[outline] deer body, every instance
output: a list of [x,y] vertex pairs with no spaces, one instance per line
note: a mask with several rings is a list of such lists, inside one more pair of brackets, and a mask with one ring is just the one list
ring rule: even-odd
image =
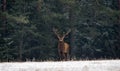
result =
[[59,42],[58,46],[58,50],[64,53],[70,52],[69,51],[69,44],[68,44],[65,42]]
[[58,44],[58,51],[60,60],[68,60],[69,54],[69,48],[70,50],[69,44],[65,43],[67,42],[61,41],[63,42],[59,41]]
[[65,34],[64,35],[60,37],[55,30],[54,31],[57,36],[59,40],[58,43],[58,47],[59,59],[62,60],[68,60],[69,56],[70,47],[68,43],[67,45],[66,41],[65,43],[64,40],[65,37],[70,31]]

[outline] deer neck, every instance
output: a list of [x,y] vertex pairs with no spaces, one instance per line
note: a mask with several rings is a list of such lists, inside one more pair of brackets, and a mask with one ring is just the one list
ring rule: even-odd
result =
[[59,41],[59,43],[64,43],[64,41]]
[[59,45],[63,47],[64,45],[64,41],[59,41]]
[[58,43],[58,47],[61,52],[64,48],[64,41],[59,41]]

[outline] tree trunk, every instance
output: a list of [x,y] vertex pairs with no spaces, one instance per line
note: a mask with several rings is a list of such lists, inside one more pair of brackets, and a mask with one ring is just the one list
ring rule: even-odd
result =
[[22,28],[21,31],[20,35],[21,34],[20,40],[18,41],[20,41],[19,50],[19,61],[23,61],[22,60],[23,55],[22,57],[23,51],[23,44],[24,38],[23,40],[24,34],[23,23],[21,27]]
[[118,0],[118,5],[119,3],[118,7],[119,6],[118,8],[120,9],[120,0]]
[[69,7],[69,22],[71,26],[70,25],[71,29],[71,33],[70,40],[71,52],[71,57],[74,58],[75,57],[76,47],[75,40],[76,42],[75,38],[76,38],[75,34],[76,35],[75,31],[76,29],[74,25],[75,25],[75,15],[73,11],[72,7]]
[[[115,34],[116,37],[117,42],[116,40],[115,45],[114,47],[115,47],[117,57],[120,58],[119,52],[120,54],[119,50],[120,52],[120,30],[119,32],[120,28],[120,15],[118,15],[118,17],[117,24],[116,22],[114,29],[115,27],[116,36]],[[118,10],[120,10],[120,0],[116,1],[118,2]]]
[[[2,37],[3,39],[8,35],[6,34],[7,28],[6,27],[7,21],[5,13],[3,16],[2,14],[2,23],[1,22],[0,24],[2,24]],[[3,14],[5,11],[6,13],[6,8],[7,4],[6,6],[7,2],[6,0],[2,0],[2,8],[1,6]],[[4,42],[4,47],[7,47],[6,51],[7,50],[6,52],[7,56],[7,59],[5,60],[9,61],[8,58],[8,47],[6,43],[7,41],[4,40],[5,44]]]
[[[6,28],[6,15],[3,15],[2,19],[3,17],[3,36],[5,36]],[[2,5],[2,12],[5,12],[6,10],[6,0],[3,0]]]
[[[120,10],[120,0],[118,0],[118,7],[119,9],[117,10]],[[119,16],[119,21],[118,19],[120,25],[120,14]]]
[[6,10],[6,0],[3,0],[2,5],[2,11],[5,12]]
[[[118,44],[117,49],[118,47],[118,52],[120,51],[120,15],[119,16],[118,22],[119,22],[117,25],[118,25],[117,33],[118,32],[117,38],[118,42],[117,46]],[[119,11],[120,9],[120,0],[118,0],[118,1]],[[118,54],[119,59],[120,57],[119,53]]]

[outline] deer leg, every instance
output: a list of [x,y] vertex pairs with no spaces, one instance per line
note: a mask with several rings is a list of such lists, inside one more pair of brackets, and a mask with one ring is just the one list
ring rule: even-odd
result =
[[71,60],[71,57],[69,51],[67,54],[67,59],[70,60]]
[[65,60],[66,62],[68,58],[68,54],[66,53],[64,53],[65,56]]
[[59,52],[59,60],[62,60],[63,58],[62,52],[60,50]]
[[69,53],[68,54],[68,59],[71,60],[71,57]]
[[62,60],[65,60],[65,55],[63,51],[62,54]]

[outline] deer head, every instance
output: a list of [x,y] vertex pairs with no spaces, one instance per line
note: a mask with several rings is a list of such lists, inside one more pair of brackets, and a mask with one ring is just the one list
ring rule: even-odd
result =
[[53,27],[53,32],[58,36],[56,37],[60,40],[58,41],[64,41],[65,36],[69,34],[71,31],[71,29],[70,29],[64,34],[60,34],[62,35],[58,34],[58,30],[54,28]]

